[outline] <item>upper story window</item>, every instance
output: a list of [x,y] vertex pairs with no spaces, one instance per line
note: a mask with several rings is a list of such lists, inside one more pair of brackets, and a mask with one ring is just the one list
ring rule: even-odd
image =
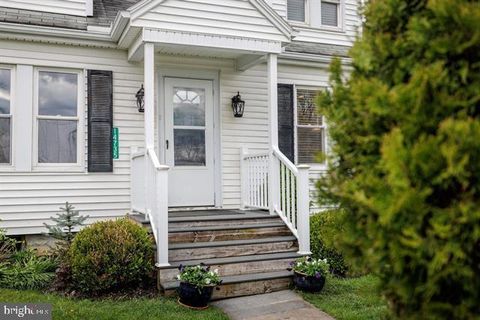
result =
[[340,0],[329,0],[327,1],[321,1],[321,24],[325,26],[339,27]]
[[73,165],[81,166],[81,158],[82,150],[81,143],[81,138],[78,133],[82,131],[80,124],[82,121],[82,110],[80,72],[66,72],[47,70],[38,70],[37,75],[37,83],[36,98],[37,102],[36,113],[36,163],[40,166],[57,166],[62,165],[70,167]]
[[12,108],[11,101],[12,79],[12,70],[10,69],[0,67],[0,164],[11,164],[11,120],[12,116],[11,114]]
[[288,20],[300,22],[305,22],[306,20],[306,1],[308,0],[287,0],[287,16]]
[[294,23],[301,23],[306,24],[312,27],[336,29],[341,27],[341,22],[342,18],[341,13],[342,0],[287,0],[287,19]]

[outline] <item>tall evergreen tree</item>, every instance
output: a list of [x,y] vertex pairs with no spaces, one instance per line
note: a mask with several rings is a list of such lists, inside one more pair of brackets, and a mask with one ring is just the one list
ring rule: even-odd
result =
[[319,96],[319,107],[329,120],[330,136],[333,141],[329,179],[319,182],[320,200],[339,204],[347,212],[345,224],[348,231],[340,240],[351,258],[356,257],[381,279],[381,289],[397,317],[424,319],[471,319],[480,317],[480,2],[463,0],[371,0],[365,9],[365,21],[362,35],[352,50],[353,70],[346,81],[342,75],[341,65],[337,59],[332,65],[332,92]]

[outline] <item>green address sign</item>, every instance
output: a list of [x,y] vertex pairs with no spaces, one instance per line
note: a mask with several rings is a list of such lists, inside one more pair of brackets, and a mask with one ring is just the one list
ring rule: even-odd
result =
[[113,159],[119,159],[119,129],[117,128],[113,128],[112,135],[112,153]]

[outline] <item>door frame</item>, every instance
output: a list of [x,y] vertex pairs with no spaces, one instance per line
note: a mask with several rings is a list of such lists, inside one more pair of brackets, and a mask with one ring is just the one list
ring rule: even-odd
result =
[[159,70],[157,73],[157,90],[156,98],[159,112],[157,113],[158,135],[158,149],[160,158],[162,163],[166,163],[165,142],[165,130],[166,126],[165,111],[165,83],[164,78],[174,78],[213,81],[213,136],[214,194],[214,208],[221,208],[223,205],[223,200],[221,166],[222,162],[221,143],[221,124],[220,96],[219,70],[210,70],[196,69],[198,70],[166,67],[159,66],[155,69]]

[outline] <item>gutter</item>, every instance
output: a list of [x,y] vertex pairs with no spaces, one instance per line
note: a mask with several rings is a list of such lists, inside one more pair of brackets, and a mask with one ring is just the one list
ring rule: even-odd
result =
[[111,28],[106,28],[102,30],[102,28],[93,28],[85,30],[81,30],[53,27],[1,22],[0,25],[0,38],[12,38],[8,35],[39,36],[52,38],[61,38],[69,40],[91,41],[99,43],[103,43],[103,45],[111,46],[117,43],[129,22],[130,14],[126,10],[118,13]]

